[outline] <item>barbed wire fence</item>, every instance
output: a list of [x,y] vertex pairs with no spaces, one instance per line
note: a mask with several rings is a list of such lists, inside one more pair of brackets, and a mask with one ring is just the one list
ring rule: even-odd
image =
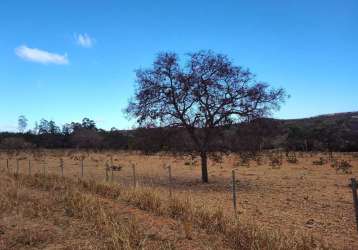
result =
[[[48,160],[46,156],[34,154],[32,158],[20,157],[13,155],[0,159],[0,170],[8,173],[17,174],[25,174],[30,175],[37,174],[48,175],[52,174],[64,177],[87,179],[98,181],[96,182],[118,183],[128,187],[149,186],[149,187],[160,186],[167,189],[169,198],[172,199],[174,195],[174,178],[171,164],[163,164],[163,171],[160,175],[150,176],[139,172],[138,165],[130,161],[125,165],[115,164],[111,155],[109,159],[102,161],[87,159],[83,155],[72,159],[65,160],[63,156],[59,156],[53,160]],[[236,176],[237,168],[233,168],[231,174],[232,178],[228,179],[228,185],[230,188],[232,203],[233,213],[236,218],[238,215],[238,192],[237,188],[238,180]],[[353,178],[350,185],[351,186],[353,195],[354,216],[358,228],[358,201],[357,194],[358,184]],[[353,158],[358,156],[352,155]]]
[[[87,161],[83,158],[67,161],[60,157],[54,160],[48,161],[44,158],[39,159],[35,157],[29,158],[12,158],[0,158],[0,170],[1,170],[10,174],[36,175],[34,174],[49,175],[56,175],[61,177],[65,177],[95,180],[97,182],[105,182],[109,184],[118,183],[128,187],[130,186],[136,188],[139,186],[144,186],[154,187],[159,185],[167,189],[169,200],[174,197],[174,178],[171,164],[163,164],[163,171],[162,175],[153,176],[139,175],[137,164],[130,162],[128,166],[120,166],[113,164],[113,158],[103,163],[97,162],[94,165],[93,162]],[[232,180],[228,182],[232,189],[232,202],[235,216],[237,216],[237,194],[235,170],[232,170]],[[167,180],[164,180],[165,176],[167,176]]]

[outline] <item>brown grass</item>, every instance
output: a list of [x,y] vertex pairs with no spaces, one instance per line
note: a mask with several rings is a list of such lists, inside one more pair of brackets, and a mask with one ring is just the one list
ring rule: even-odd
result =
[[[25,187],[50,192],[52,199],[63,206],[66,215],[90,224],[93,230],[102,241],[103,249],[137,249],[145,246],[146,237],[141,231],[137,221],[133,219],[125,221],[113,211],[107,209],[103,204],[103,199],[108,198],[116,200],[124,200],[143,210],[152,212],[158,215],[165,216],[184,221],[186,226],[185,233],[187,238],[191,238],[191,228],[196,227],[204,229],[208,233],[223,237],[229,249],[328,249],[319,241],[301,236],[285,235],[278,232],[270,232],[262,230],[255,226],[242,224],[238,220],[226,217],[221,209],[213,210],[206,207],[199,207],[192,203],[190,199],[182,200],[176,197],[171,199],[161,197],[155,189],[145,188],[128,189],[115,185],[98,184],[93,181],[89,182],[81,180],[76,181],[68,178],[63,178],[56,176],[46,176],[42,175],[28,176],[15,174],[11,176],[16,182],[16,187]],[[13,192],[7,192],[9,201],[23,202],[27,200],[14,195],[14,190],[10,188]],[[18,234],[17,244],[28,245],[29,239]],[[167,240],[164,244],[168,244]],[[13,204],[6,207],[11,207]]]
[[[11,185],[2,186],[5,190],[1,197],[1,201],[2,213],[15,209],[17,210],[16,214],[28,218],[34,218],[41,217],[42,219],[55,217],[56,211],[59,207],[63,208],[65,216],[73,218],[84,222],[91,227],[92,234],[96,234],[97,239],[102,241],[100,246],[93,245],[91,248],[110,249],[138,249],[146,239],[145,235],[139,230],[138,223],[132,218],[125,220],[106,207],[98,197],[81,193],[63,179],[55,178],[50,178],[45,182],[46,177],[42,178],[38,176],[25,178],[22,176],[11,176],[16,182]],[[53,235],[47,232],[45,234],[36,228],[29,229],[23,228],[21,224],[15,231],[10,239],[3,243],[4,249],[10,249],[40,247],[43,243],[53,240]],[[51,193],[45,200],[46,202],[34,199],[31,195],[31,191],[26,187],[39,188],[43,191],[47,191]]]
[[[352,174],[338,173],[327,164],[315,166],[311,163],[322,158],[326,161],[329,157],[324,154],[297,154],[297,163],[284,161],[279,169],[270,167],[271,158],[277,156],[272,154],[268,156],[263,155],[259,156],[259,165],[254,158],[248,166],[240,166],[236,169],[238,180],[238,210],[239,221],[233,219],[230,189],[230,175],[232,167],[239,158],[230,156],[224,158],[218,169],[213,161],[209,170],[211,183],[204,185],[200,183],[200,169],[197,162],[195,166],[186,166],[187,157],[175,158],[162,154],[148,156],[132,153],[114,152],[78,154],[85,159],[85,178],[78,179],[80,169],[77,160],[69,160],[73,153],[53,151],[44,151],[48,176],[41,175],[44,164],[33,163],[33,173],[37,173],[35,184],[29,178],[23,178],[26,188],[36,189],[45,192],[61,192],[66,184],[78,192],[116,202],[122,202],[162,218],[171,218],[181,225],[180,233],[189,241],[200,241],[194,237],[201,230],[221,238],[227,248],[238,249],[309,249],[322,248],[329,242],[339,249],[355,249],[358,245],[358,239],[355,227],[351,192],[347,185],[349,180],[357,170],[358,158],[353,154],[341,154],[335,153],[334,157],[339,161],[348,160],[352,166]],[[115,172],[113,183],[105,183],[104,163],[112,157],[115,163],[124,166],[121,172]],[[164,163],[170,163],[173,171],[173,198],[169,199],[167,172],[163,167]],[[140,185],[135,190],[132,186],[132,169],[130,162],[136,164],[137,178]],[[60,154],[64,159],[65,166],[64,173],[67,178],[60,178],[59,159]],[[177,240],[167,239],[161,239],[163,246],[178,247]],[[16,169],[16,157],[23,157],[21,152],[11,161],[10,169],[13,173]],[[20,173],[27,174],[26,159],[20,163]],[[42,215],[51,214],[51,210],[45,212],[46,204],[37,211],[43,210]],[[4,168],[5,157],[3,153],[0,168]],[[21,203],[12,203],[9,207],[21,207]],[[22,195],[10,192],[7,196]],[[34,160],[29,153],[26,158]],[[4,205],[0,200],[0,209]],[[140,221],[138,228],[143,228]],[[145,245],[151,241],[144,240]],[[75,220],[81,218],[74,216]],[[0,197],[3,201],[3,193]]]

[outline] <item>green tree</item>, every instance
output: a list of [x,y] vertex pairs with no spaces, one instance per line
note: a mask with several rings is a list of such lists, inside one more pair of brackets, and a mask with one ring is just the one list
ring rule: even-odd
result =
[[24,115],[20,115],[18,119],[18,129],[20,133],[24,133],[27,127],[28,121],[28,120]]

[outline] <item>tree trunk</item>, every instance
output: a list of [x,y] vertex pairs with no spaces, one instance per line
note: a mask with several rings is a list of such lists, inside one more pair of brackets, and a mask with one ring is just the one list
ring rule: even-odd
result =
[[201,152],[200,156],[201,158],[201,162],[202,178],[202,182],[204,183],[208,183],[208,177],[207,160],[207,152]]

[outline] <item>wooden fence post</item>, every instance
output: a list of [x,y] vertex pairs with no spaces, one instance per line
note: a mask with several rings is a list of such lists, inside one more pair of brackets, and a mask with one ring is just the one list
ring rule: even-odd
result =
[[62,178],[64,175],[64,163],[62,157],[60,160],[61,175]]
[[133,176],[133,185],[136,189],[137,184],[136,175],[136,171],[135,164],[132,164]]
[[47,163],[45,162],[44,161],[43,170],[43,175],[46,175],[46,167]]
[[8,173],[9,171],[9,160],[7,158],[6,162],[6,166]]
[[114,175],[113,166],[111,166],[111,182],[113,182]]
[[109,180],[108,168],[108,164],[106,163],[105,171],[106,179],[105,179],[107,183]]
[[171,199],[172,197],[172,178],[171,165],[168,165],[168,172],[169,184],[168,182],[169,186],[169,195]]
[[81,176],[83,179],[83,159],[81,159]]
[[16,162],[16,174],[19,174],[19,159],[17,159]]
[[358,206],[357,189],[357,182],[355,178],[351,178],[351,184],[353,199],[354,206],[355,212],[355,216],[357,228],[358,231]]
[[111,165],[110,164],[111,173],[111,182],[113,182],[114,175],[113,168],[113,158],[112,154],[110,159]]
[[28,163],[28,174],[31,175],[31,162],[29,158]]
[[237,203],[236,188],[236,183],[235,170],[232,170],[232,187],[233,203],[235,218],[237,215]]

